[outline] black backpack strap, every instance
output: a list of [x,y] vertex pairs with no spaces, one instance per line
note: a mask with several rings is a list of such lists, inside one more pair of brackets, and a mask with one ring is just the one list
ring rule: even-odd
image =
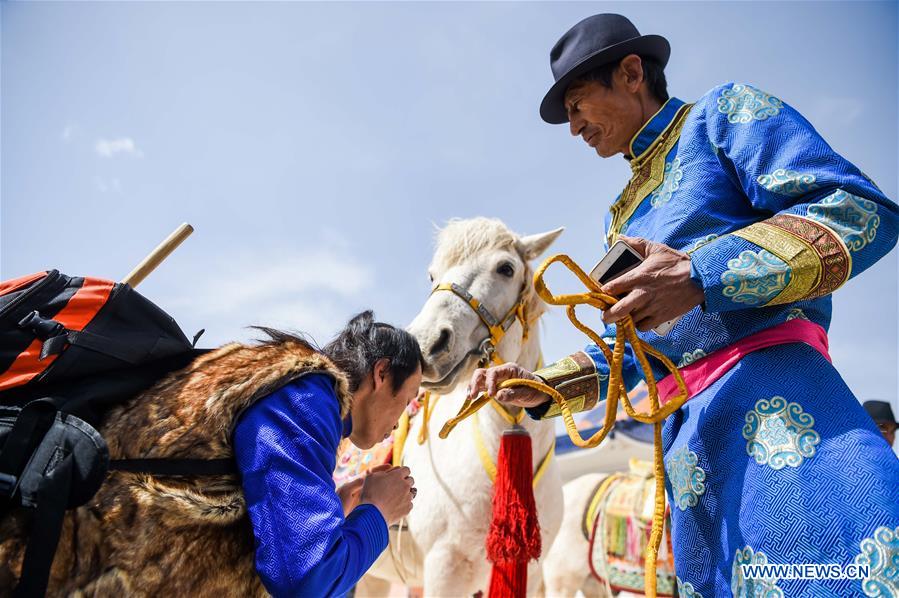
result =
[[14,593],[15,598],[28,598],[45,596],[49,575],[59,539],[72,481],[73,459],[70,455],[63,458],[44,479],[40,489],[38,504],[33,516],[22,567],[20,579]]
[[63,333],[45,340],[42,345],[41,358],[61,353],[69,345],[79,346],[118,359],[132,365],[140,363],[146,359],[146,352],[142,349],[140,344],[136,344],[96,334],[86,330],[76,331],[66,329]]
[[0,452],[0,459],[5,477],[0,477],[7,497],[17,500],[0,500],[0,507],[20,503],[30,511],[30,521],[21,574],[13,595],[17,598],[41,597],[46,593],[50,573],[63,525],[66,510],[87,503],[102,483],[108,470],[141,472],[158,475],[220,475],[237,474],[233,458],[207,459],[134,459],[109,461],[107,447],[101,436],[87,423],[72,415],[58,412],[50,399],[38,399],[21,408],[8,408],[4,418],[15,417],[11,427],[7,427],[6,440]]
[[149,459],[132,459],[114,460],[110,462],[109,470],[139,473],[145,473],[153,475],[221,475],[236,474],[237,470],[234,460],[230,458],[210,459],[193,459],[151,458]]
[[0,505],[12,498],[18,486],[20,477],[34,450],[42,441],[47,432],[53,424],[56,414],[56,407],[51,401],[42,399],[33,401],[21,409],[10,432],[0,450]]
[[133,365],[146,361],[147,353],[144,347],[147,343],[136,343],[133,336],[128,339],[120,339],[94,333],[87,330],[69,330],[56,320],[44,318],[36,310],[31,312],[19,321],[18,326],[31,331],[42,343],[40,357],[41,361],[51,355],[58,355],[69,345],[76,345],[120,360]]

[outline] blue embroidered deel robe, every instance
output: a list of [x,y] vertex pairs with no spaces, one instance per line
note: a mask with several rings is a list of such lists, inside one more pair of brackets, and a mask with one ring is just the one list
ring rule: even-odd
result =
[[[809,346],[790,344],[753,352],[713,385],[696,396],[665,422],[664,439],[675,561],[682,596],[767,595],[899,595],[899,462],[829,362]],[[831,293],[889,252],[896,245],[899,210],[861,170],[836,153],[801,115],[784,102],[749,85],[729,83],[712,89],[692,106],[672,97],[638,132],[629,146],[633,176],[605,219],[607,248],[620,234],[650,239],[691,254],[692,276],[704,291],[705,304],[686,313],[665,337],[650,332],[639,335],[681,367],[752,334],[794,318],[803,318],[828,328],[831,316]],[[606,394],[609,368],[600,350],[595,345],[547,367],[544,377],[566,389],[575,409],[590,409]],[[871,562],[870,579],[823,581],[745,579],[739,565],[758,563],[852,563]],[[623,374],[629,390],[644,377],[628,346]],[[548,403],[529,411],[533,417],[558,416],[558,408]],[[602,337],[613,344],[615,326],[608,326]],[[668,373],[655,363],[657,380]]]
[[267,590],[274,596],[330,597],[346,595],[388,545],[388,530],[380,511],[370,503],[357,506],[346,518],[332,478],[339,441],[348,433],[347,423],[342,422],[333,379],[325,374],[310,374],[287,385],[253,404],[239,419],[233,437],[235,454],[256,542],[256,569]]

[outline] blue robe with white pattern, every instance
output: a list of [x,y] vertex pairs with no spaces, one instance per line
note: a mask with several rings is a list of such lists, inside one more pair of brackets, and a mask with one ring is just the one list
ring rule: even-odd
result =
[[233,437],[234,449],[255,540],[255,567],[267,591],[276,597],[332,597],[345,595],[371,566],[388,544],[388,528],[378,508],[371,504],[360,504],[346,518],[332,478],[339,442],[351,432],[351,420],[342,421],[333,379],[325,374],[309,374],[286,385],[254,403],[238,420]]
[[[665,422],[663,433],[676,569],[681,596],[899,596],[899,461],[832,365],[814,349],[798,342],[752,352],[714,384],[691,399]],[[899,210],[861,171],[835,152],[800,114],[778,98],[747,85],[728,83],[706,93],[692,107],[672,97],[631,141],[633,177],[606,219],[607,245],[620,234],[654,240],[691,254],[692,277],[704,289],[705,303],[684,315],[669,334],[641,333],[641,337],[682,367],[752,334],[794,318],[805,318],[827,329],[831,316],[831,293],[889,252],[896,245]],[[865,579],[804,580],[746,578],[740,564],[863,564],[870,571]],[[600,383],[600,399],[606,394],[609,368],[597,346],[588,346]],[[644,377],[629,348],[623,376],[630,390]],[[602,336],[613,342],[616,328],[610,325]],[[657,380],[669,373],[659,366]]]

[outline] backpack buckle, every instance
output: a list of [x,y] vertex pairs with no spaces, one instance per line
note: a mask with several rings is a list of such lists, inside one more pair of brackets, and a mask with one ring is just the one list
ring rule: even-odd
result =
[[65,327],[61,323],[51,319],[45,319],[35,310],[26,315],[17,325],[21,328],[30,329],[35,336],[42,341],[42,348],[40,353],[39,360],[43,360],[50,355],[58,355],[68,345],[68,340]]
[[0,498],[11,499],[15,493],[18,487],[18,478],[12,475],[0,472]]
[[36,337],[43,341],[53,337],[61,335],[65,329],[63,325],[55,320],[43,318],[36,309],[25,316],[17,325],[21,328],[28,328],[34,333]]

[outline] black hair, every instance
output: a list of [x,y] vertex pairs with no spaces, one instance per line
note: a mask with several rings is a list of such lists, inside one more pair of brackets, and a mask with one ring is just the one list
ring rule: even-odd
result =
[[[663,67],[656,60],[644,56],[640,56],[642,64],[644,81],[647,85],[649,91],[658,101],[663,103],[669,99],[666,80]],[[611,88],[613,74],[620,64],[623,59],[603,65],[578,76],[578,80],[596,81],[607,88]]]
[[393,389],[395,393],[417,369],[423,365],[423,359],[419,345],[415,337],[406,331],[388,324],[374,321],[373,311],[367,310],[353,317],[346,326],[333,340],[323,347],[322,352],[348,377],[350,392],[356,392],[365,377],[371,373],[377,361],[384,358],[388,359]]

